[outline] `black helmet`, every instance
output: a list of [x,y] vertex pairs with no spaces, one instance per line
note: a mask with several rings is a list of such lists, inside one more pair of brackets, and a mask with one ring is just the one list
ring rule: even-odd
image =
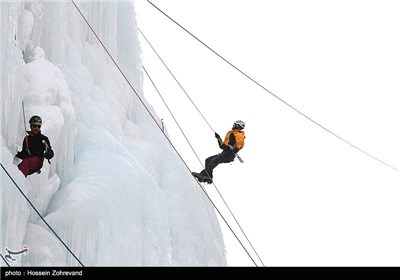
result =
[[29,121],[29,124],[32,125],[42,125],[42,120],[39,116],[35,115],[31,117]]
[[238,120],[236,121],[235,121],[233,125],[233,129],[235,129],[235,128],[240,130],[245,128],[245,123],[243,121],[239,120]]

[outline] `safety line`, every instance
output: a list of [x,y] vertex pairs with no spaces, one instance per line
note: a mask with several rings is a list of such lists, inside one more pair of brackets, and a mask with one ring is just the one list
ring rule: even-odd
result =
[[[132,85],[123,72],[101,40],[79,8],[75,3],[74,0],[71,1],[78,11],[90,29],[104,49],[117,68],[128,84],[137,96],[145,108],[157,125],[167,140],[180,158],[183,163],[191,173],[191,170],[170,140],[164,133],[162,128],[159,124],[137,92]],[[196,180],[196,181],[210,201],[214,207],[226,224],[241,245],[247,253],[250,258],[257,267],[257,265],[254,260],[232,229],[229,224],[224,217],[205,190],[201,184]]]
[[[204,170],[205,170],[203,163],[183,131],[180,126],[163,97],[151,78],[146,69],[142,66],[146,74],[153,85],[158,94],[162,100],[164,104],[173,118],[178,127],[191,148]],[[233,213],[222,195],[215,183],[213,181],[213,184],[219,195],[237,224],[250,245],[253,250],[262,264],[264,266],[265,266],[259,255],[255,249],[251,242]],[[150,42],[146,39],[147,42],[152,48],[167,69],[177,82],[179,84],[178,80],[175,78],[174,74],[170,71],[168,67],[152,46]],[[190,98],[186,91],[185,90],[186,97],[187,95],[190,100]],[[143,33],[140,31],[144,38],[145,37]],[[203,117],[207,123],[208,123],[206,119]],[[197,111],[201,114],[199,110]],[[194,102],[193,105],[195,106]],[[182,90],[184,90],[183,87]]]
[[[167,109],[174,120],[176,124],[194,153],[201,165],[204,169],[204,166],[202,162],[197,153],[191,144],[189,140],[179,124],[171,110],[155,84],[151,77],[143,65],[142,66],[142,67],[153,86],[162,100]],[[235,216],[230,209],[222,195],[217,187],[213,181],[213,184],[215,187],[220,196],[223,201],[239,227],[246,238],[248,242],[258,257],[260,261],[263,265],[264,267],[264,264],[258,255],[247,236],[238,222]],[[198,182],[198,183],[202,188],[203,190],[203,186]],[[244,245],[241,242],[242,246]]]
[[[211,125],[200,110],[186,91],[169,68],[149,41],[140,29],[138,26],[138,29],[140,33],[148,44],[155,53],[170,74],[178,85],[182,90],[200,115],[207,124],[211,130],[215,133],[215,131],[212,127]],[[235,154],[235,158],[236,156],[240,162],[243,163],[243,161],[239,154]]]
[[343,138],[337,134],[315,121],[313,119],[291,105],[266,88],[237,67],[232,63],[226,59],[221,55],[210,47],[197,37],[177,22],[155,5],[151,1],[147,0],[148,4],[149,3],[160,12],[178,26],[199,42],[217,56],[244,76],[262,89],[267,92],[280,101],[304,117],[313,123],[332,135],[356,149],[368,156],[385,165],[393,169],[398,172],[400,172],[397,168],[383,161],[362,149],[348,141]]
[[84,266],[82,263],[70,249],[58,235],[53,229],[47,222],[37,209],[35,207],[29,199],[20,188],[9,173],[5,168],[1,162],[0,164],[1,166],[4,171],[17,188],[19,191],[24,197],[26,199],[33,209],[48,227],[59,240],[64,246],[80,264],[81,264],[83,268]]
[[138,29],[140,33],[160,60],[167,70],[171,75],[182,90],[190,101],[191,101],[192,104],[196,109],[203,119],[207,124],[214,133],[215,131],[207,120],[199,109],[187,93],[180,83],[176,78],[169,68],[162,59],[149,41],[143,33],[139,27],[138,28]]
[[171,110],[164,99],[160,92],[155,84],[144,66],[142,64],[142,67],[145,73],[160,97],[167,109],[174,120],[176,124],[186,140],[192,150],[196,156],[199,161],[201,162],[201,161],[190,142],[183,130],[179,124]]
[[11,267],[9,263],[7,261],[0,252],[0,255],[3,260],[7,265],[9,267]]
[[25,128],[24,133],[24,134],[28,134],[27,132],[26,121],[25,112],[24,103],[22,100],[22,110],[23,114],[24,126],[24,130]]

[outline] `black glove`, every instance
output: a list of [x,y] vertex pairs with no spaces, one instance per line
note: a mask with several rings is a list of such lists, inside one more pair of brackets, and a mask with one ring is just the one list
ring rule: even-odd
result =
[[49,159],[53,158],[54,154],[54,153],[50,148],[48,151],[47,149],[44,153],[44,157],[47,159]]
[[235,154],[240,150],[238,148],[234,148],[233,151]]
[[215,136],[217,139],[221,139],[220,135],[219,134],[215,132]]

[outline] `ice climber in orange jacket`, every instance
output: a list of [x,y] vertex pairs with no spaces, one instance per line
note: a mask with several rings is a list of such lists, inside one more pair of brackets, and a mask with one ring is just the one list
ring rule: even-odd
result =
[[239,120],[234,123],[231,131],[227,132],[227,133],[223,142],[221,138],[216,132],[215,136],[218,140],[219,147],[224,150],[222,152],[216,155],[209,157],[205,160],[205,169],[200,172],[201,173],[192,172],[193,176],[197,178],[201,182],[212,183],[213,174],[213,170],[218,164],[223,163],[228,163],[234,161],[235,157],[239,150],[243,148],[244,144],[245,134],[243,130],[245,126],[245,122]]

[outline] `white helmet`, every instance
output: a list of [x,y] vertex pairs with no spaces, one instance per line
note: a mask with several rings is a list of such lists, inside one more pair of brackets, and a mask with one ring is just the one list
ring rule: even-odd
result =
[[245,128],[245,123],[243,121],[239,120],[238,120],[234,122],[233,127],[234,128],[236,128],[240,130]]

